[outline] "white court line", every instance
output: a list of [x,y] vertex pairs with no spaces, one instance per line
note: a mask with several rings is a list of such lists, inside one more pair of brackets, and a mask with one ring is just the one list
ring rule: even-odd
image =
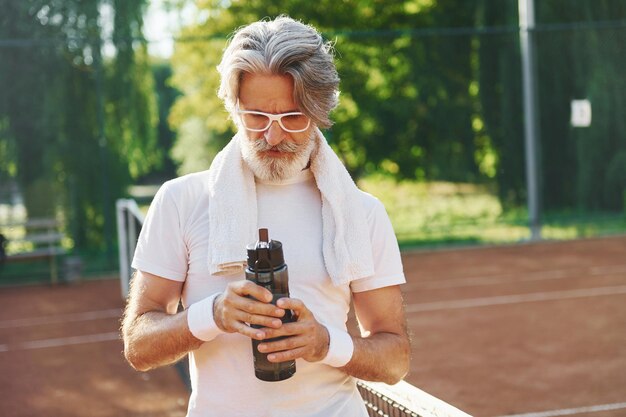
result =
[[522,273],[514,273],[508,274],[453,278],[424,281],[409,283],[402,286],[403,292],[426,289],[438,289],[459,288],[475,286],[506,284],[521,282],[550,280],[555,279],[562,279],[570,277],[567,270],[552,270],[550,271],[542,271]]
[[596,275],[616,273],[622,273],[626,272],[626,265],[609,265],[605,266],[599,266],[591,267],[589,268],[592,274]]
[[413,282],[402,285],[403,292],[412,291],[418,289],[434,289],[457,288],[472,286],[489,285],[512,283],[536,281],[560,279],[570,278],[574,275],[583,276],[601,276],[605,275],[626,273],[626,265],[612,265],[608,266],[594,266],[582,269],[578,268],[561,269],[540,271],[521,272],[493,275],[451,278]]
[[3,352],[47,348],[73,345],[91,343],[120,340],[120,334],[117,332],[111,332],[105,333],[60,338],[46,339],[17,343],[14,345],[0,345],[0,353]]
[[502,416],[499,417],[551,417],[571,415],[595,412],[624,409],[626,408],[626,401],[621,403],[616,403],[574,408],[554,410],[541,412],[535,412]]
[[119,318],[122,314],[122,310],[118,308],[117,309],[113,309],[57,315],[50,316],[26,318],[6,320],[0,321],[0,329],[4,329],[22,327],[60,323],[82,321],[86,321],[107,318]]
[[568,299],[622,294],[626,294],[626,285],[618,286],[601,287],[559,291],[545,292],[522,294],[454,300],[412,304],[408,305],[405,309],[406,313],[410,313],[478,307],[512,304],[528,302],[550,301]]

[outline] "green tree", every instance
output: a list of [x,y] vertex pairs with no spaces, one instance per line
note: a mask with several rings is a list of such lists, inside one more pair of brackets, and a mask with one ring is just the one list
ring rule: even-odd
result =
[[176,134],[171,128],[168,122],[168,116],[171,108],[176,99],[180,95],[179,91],[170,85],[170,81],[172,74],[172,70],[169,61],[161,60],[157,60],[151,65],[155,83],[155,87],[158,100],[158,110],[159,114],[157,130],[158,134],[158,148],[163,151],[163,158],[162,165],[156,171],[152,170],[148,175],[164,179],[170,179],[176,176],[177,165],[171,157],[169,150],[173,147],[176,138]]
[[471,39],[468,35],[450,39],[434,36],[416,36],[415,28],[432,28],[438,26],[472,26],[474,17],[474,6],[469,2],[453,1],[439,4],[428,0],[382,2],[370,0],[339,2],[324,0],[313,2],[298,0],[283,1],[269,0],[227,2],[212,1],[196,2],[206,19],[183,29],[173,60],[174,75],[173,82],[183,95],[174,106],[170,119],[178,131],[178,141],[174,149],[174,157],[181,162],[182,171],[205,169],[213,156],[233,134],[232,126],[224,121],[227,116],[215,94],[219,80],[215,67],[218,63],[228,35],[237,27],[265,17],[285,14],[316,26],[334,45],[337,56],[337,67],[342,79],[340,105],[334,116],[336,123],[328,133],[329,140],[355,177],[374,171],[384,171],[398,178],[466,180],[479,178],[480,174],[476,158],[478,142],[472,129],[473,99],[467,92],[473,75],[470,61]]
[[[626,173],[622,167],[626,148],[624,119],[621,115],[626,104],[626,78],[622,75],[625,62],[621,51],[626,35],[623,25],[615,27],[615,22],[623,22],[626,17],[625,2],[610,0],[589,1],[583,0],[554,0],[535,3],[537,27],[535,32],[537,65],[541,197],[544,209],[562,211],[616,210],[623,206]],[[485,123],[485,131],[496,149],[498,158],[497,181],[501,201],[507,206],[521,205],[525,202],[524,133],[521,86],[519,39],[516,32],[504,30],[500,33],[482,36],[479,45],[480,68],[479,79],[481,105]],[[482,0],[478,10],[478,26],[515,28],[518,18],[515,2],[496,2]],[[574,128],[570,126],[570,101],[577,98],[587,98],[592,102],[593,119],[591,128]]]
[[[173,62],[173,82],[183,93],[169,117],[179,136],[173,155],[180,161],[182,171],[205,169],[214,155],[234,133],[215,94],[219,82],[216,68],[228,35],[238,26],[284,13],[318,27],[335,46],[338,70],[342,79],[340,105],[333,117],[336,123],[326,135],[355,178],[374,171],[385,172],[396,178],[484,182],[495,183],[504,208],[522,206],[526,199],[524,137],[517,0],[437,1],[426,0],[394,1],[355,0],[351,1],[254,0],[225,2],[208,0],[197,2],[202,18],[182,31]],[[624,121],[620,115],[626,101],[623,57],[625,6],[621,0],[556,0],[537,3],[537,71],[539,92],[540,168],[542,198],[545,209],[618,209],[623,203],[624,171],[621,167],[624,150]],[[592,129],[570,128],[570,101],[575,98],[590,98],[594,112]],[[600,22],[598,29],[570,26]],[[605,21],[622,22],[622,26],[601,26]]]
[[477,92],[480,99],[479,113],[484,121],[484,139],[490,143],[496,155],[495,176],[499,198],[504,207],[509,208],[524,205],[526,200],[525,175],[524,132],[522,100],[521,64],[519,51],[520,39],[517,31],[518,21],[517,2],[481,0],[477,6],[477,27],[500,29],[480,34],[476,46],[478,62]]
[[[32,21],[37,19],[33,6],[25,2],[7,2],[0,17],[0,38],[13,41],[3,45],[0,63],[0,81],[2,94],[0,100],[0,114],[3,121],[1,139],[5,149],[12,149],[11,157],[16,159],[12,161],[4,161],[7,167],[11,162],[13,166],[12,174],[19,177],[27,205],[34,207],[33,201],[40,201],[35,210],[40,214],[50,213],[54,208],[54,204],[43,204],[54,196],[50,176],[46,175],[54,164],[55,153],[50,147],[58,123],[54,109],[54,99],[52,95],[40,94],[48,89],[54,90],[56,86],[50,84],[48,74],[60,72],[63,64],[47,40],[53,33],[46,27],[29,27],[25,20]],[[32,45],[25,46],[24,39],[32,39]]]
[[[115,198],[122,195],[132,179],[146,172],[162,158],[156,146],[156,102],[145,42],[141,36],[142,18],[146,2],[142,0],[52,1],[9,2],[3,10],[0,36],[3,40],[0,63],[0,89],[4,92],[0,112],[4,128],[0,141],[13,149],[17,160],[15,174],[24,194],[29,217],[44,215],[60,215],[66,219],[76,247],[111,247],[113,227],[112,221]],[[108,42],[110,54],[102,58],[103,40]],[[113,16],[112,22],[106,19],[107,15]]]
[[[540,118],[543,180],[543,197],[546,209],[609,210],[618,210],[623,207],[623,194],[626,187],[622,176],[624,171],[619,169],[626,147],[626,123],[622,114],[626,105],[626,80],[623,69],[626,63],[622,48],[626,40],[626,31],[624,27],[602,27],[606,21],[621,22],[626,21],[626,3],[614,0],[582,1],[553,0],[538,3],[537,18],[540,24],[537,43],[539,68]],[[571,128],[570,123],[570,100],[585,98],[590,100],[593,112],[592,125],[588,128]],[[571,27],[564,30],[553,30],[554,25],[580,25],[576,31]]]

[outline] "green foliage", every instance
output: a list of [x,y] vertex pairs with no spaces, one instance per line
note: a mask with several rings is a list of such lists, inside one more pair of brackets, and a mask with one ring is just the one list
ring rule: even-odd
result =
[[[29,217],[52,214],[65,217],[76,247],[101,247],[112,244],[112,212],[115,198],[124,194],[127,184],[159,163],[161,156],[156,147],[156,102],[145,42],[140,41],[145,0],[87,1],[68,1],[9,2],[3,8],[0,36],[6,42],[0,50],[0,89],[3,93],[0,105],[0,118],[3,122],[0,131],[0,157],[9,157],[9,167],[2,169],[17,178],[24,195]],[[113,12],[114,19],[111,27],[106,26],[100,12],[107,9]],[[109,49],[113,54],[102,58],[102,38],[109,37]]]
[[[128,183],[149,175],[160,180],[181,173],[207,169],[213,157],[233,135],[234,128],[216,94],[219,80],[216,68],[227,39],[235,28],[262,18],[272,18],[283,13],[316,26],[334,46],[341,83],[340,107],[332,114],[336,124],[325,134],[354,177],[370,179],[375,173],[398,182],[399,187],[384,186],[399,193],[389,204],[408,205],[413,191],[422,199],[394,219],[399,228],[425,229],[438,224],[474,223],[481,216],[498,224],[526,201],[517,0],[392,0],[307,1],[301,0],[197,0],[197,20],[179,33],[172,65],[150,62],[141,32],[146,0],[43,0],[3,2],[0,30],[0,180],[18,179],[31,217],[54,214],[65,216],[77,247],[102,247],[111,234],[113,201],[124,194]],[[626,4],[621,0],[553,0],[536,3],[542,195],[545,210],[578,214],[623,209],[626,184],[626,120],[622,115],[626,106],[623,46],[626,42],[624,26],[606,24],[626,20]],[[571,99],[586,98],[592,102],[593,118],[591,128],[572,128],[569,123]],[[447,181],[473,183],[479,193],[439,192]],[[169,121],[177,137],[164,122],[173,100]],[[103,24],[106,10],[111,10],[111,24]],[[186,0],[176,0],[167,7],[182,7]],[[415,180],[425,183],[408,193]],[[449,234],[457,233],[458,227],[445,228]],[[481,240],[476,235],[458,239]],[[430,208],[421,213],[424,200]],[[562,26],[581,23],[587,27]]]
[[[45,176],[52,168],[55,155],[50,148],[49,143],[54,140],[54,133],[58,123],[53,110],[53,99],[40,92],[47,90],[49,84],[47,74],[59,71],[62,65],[61,59],[43,48],[20,48],[16,46],[3,48],[3,55],[0,61],[0,88],[2,92],[0,104],[0,116],[3,121],[2,135],[0,139],[6,152],[5,156],[11,158],[2,162],[8,167],[2,170],[14,176],[19,175],[24,188],[24,196],[27,202],[45,188],[45,192],[48,196],[53,192],[47,187],[42,187],[43,182],[49,182],[50,178]],[[27,15],[31,6],[22,2],[9,2],[3,6],[3,12],[0,16],[0,38],[14,38],[18,39],[29,38],[42,39],[49,35],[48,27],[31,34],[31,28],[16,16],[31,19],[36,17]],[[52,205],[48,204],[39,208],[41,215],[49,211]]]
[[[488,142],[486,157],[493,159],[493,164],[487,170],[494,170],[499,199],[506,210],[525,204],[524,133],[521,82],[521,64],[519,54],[519,38],[517,32],[511,30],[481,36],[474,49],[477,61],[477,94],[480,99],[478,114],[483,124],[478,134],[479,140]],[[497,2],[481,1],[477,10],[477,25],[481,27],[515,27],[517,23],[517,2]]]
[[[464,27],[473,25],[474,5],[460,0],[439,3],[428,0],[383,2],[366,0],[338,2],[327,0],[313,2],[300,0],[258,0],[229,2],[209,1],[197,2],[197,6],[208,17],[182,30],[173,61],[174,74],[173,83],[183,94],[174,107],[170,119],[180,135],[173,156],[182,163],[182,171],[203,167],[233,134],[233,126],[226,121],[226,114],[215,94],[219,80],[215,67],[219,62],[226,38],[235,28],[262,18],[285,14],[313,25],[335,44],[338,70],[342,79],[340,105],[334,116],[336,124],[328,134],[332,145],[355,177],[378,171],[386,171],[400,178],[471,180],[488,178],[495,162],[489,140],[479,141],[472,125],[473,106],[479,99],[468,94],[468,86],[474,77],[469,58],[471,47],[471,37],[415,37],[414,28],[432,28],[440,26]],[[483,163],[488,154],[492,165]],[[198,145],[205,155],[198,156]]]
[[[372,0],[349,1],[257,0],[221,2],[207,1],[196,2],[204,17],[183,30],[174,61],[174,83],[184,94],[176,104],[170,118],[180,136],[173,153],[184,171],[203,169],[234,132],[215,93],[219,82],[216,70],[227,36],[236,28],[262,18],[272,18],[283,13],[316,26],[334,44],[341,83],[340,105],[333,116],[336,124],[326,135],[355,178],[380,171],[397,179],[441,180],[492,184],[505,211],[526,203],[524,135],[517,0],[437,1],[422,0],[381,2]],[[626,6],[618,0],[555,0],[537,3],[537,29],[534,33],[537,49],[540,132],[540,171],[542,198],[545,209],[616,210],[621,207],[619,161],[610,163],[626,147],[623,111],[626,104],[623,54],[618,53],[626,40],[623,27],[579,30],[557,25],[626,20]],[[590,98],[595,116],[592,129],[572,129],[569,125],[570,99]]]
[[[378,198],[384,203],[402,248],[462,245],[515,243],[528,240],[530,236],[526,209],[504,210],[494,190],[481,185],[462,183],[436,182],[428,183],[405,180],[396,181],[388,176],[373,175],[362,178],[359,182],[360,187]],[[545,214],[542,235],[545,239],[570,239],[626,232],[626,217],[622,214],[592,212],[570,212],[562,210]]]
[[[543,190],[544,205],[546,209],[562,209],[575,206],[578,210],[621,210],[623,203],[621,196],[622,190],[617,166],[620,153],[626,150],[626,122],[623,115],[626,104],[626,79],[622,73],[626,62],[621,52],[626,41],[626,32],[623,27],[613,28],[602,27],[601,22],[626,20],[626,3],[613,0],[600,0],[592,2],[555,0],[550,2],[539,2],[537,12],[539,21],[552,24],[578,22],[591,25],[585,29],[554,31],[547,27],[537,32],[537,49],[539,62],[540,120]],[[570,100],[585,98],[591,102],[593,116],[591,126],[587,128],[571,128],[570,123]]]
[[526,237],[527,231],[522,222],[517,226],[509,226],[507,232],[499,235],[492,231],[480,229],[487,224],[494,227],[503,221],[504,217],[502,207],[497,197],[485,187],[466,183],[433,182],[429,183],[404,180],[397,182],[391,178],[374,175],[359,180],[359,186],[364,190],[379,198],[385,205],[398,238],[402,241],[413,240],[432,240],[436,238],[472,238],[478,241],[492,239],[506,241],[515,241]]
[[163,151],[163,161],[159,168],[150,172],[150,177],[156,177],[162,179],[170,179],[176,176],[176,164],[167,151],[172,148],[176,138],[175,132],[172,131],[168,122],[168,116],[173,103],[181,93],[168,83],[172,75],[172,71],[171,66],[168,61],[162,60],[152,62],[151,66],[154,79],[155,90],[158,100],[158,123],[157,127],[158,149]]
[[606,175],[607,177],[606,181],[610,191],[615,193],[614,199],[620,200],[620,195],[626,193],[626,150],[623,150],[612,157],[607,167]]
[[170,83],[181,92],[182,96],[176,100],[169,117],[170,123],[177,131],[177,140],[171,156],[180,166],[179,173],[186,173],[208,168],[208,164],[232,136],[232,128],[227,121],[227,113],[217,98],[216,93],[219,83],[219,77],[216,68],[221,57],[221,52],[225,45],[225,37],[220,38],[219,33],[226,33],[226,28],[230,27],[226,18],[215,17],[215,26],[200,25],[184,28],[180,36],[188,41],[178,42],[172,60],[173,76]]

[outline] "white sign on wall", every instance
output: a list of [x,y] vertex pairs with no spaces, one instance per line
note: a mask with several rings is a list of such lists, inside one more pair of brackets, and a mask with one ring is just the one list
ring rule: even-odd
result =
[[574,127],[589,127],[591,123],[592,115],[591,105],[590,101],[586,99],[580,100],[571,100],[571,125]]

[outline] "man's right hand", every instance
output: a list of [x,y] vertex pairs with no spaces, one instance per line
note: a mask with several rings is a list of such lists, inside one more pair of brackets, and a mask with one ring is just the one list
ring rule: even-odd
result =
[[216,324],[222,331],[230,333],[237,332],[254,339],[261,340],[265,339],[265,332],[261,329],[251,328],[251,324],[272,328],[280,328],[282,324],[281,318],[286,311],[271,304],[273,294],[268,290],[247,280],[241,280],[229,284],[223,293],[216,297],[213,306],[214,319]]

